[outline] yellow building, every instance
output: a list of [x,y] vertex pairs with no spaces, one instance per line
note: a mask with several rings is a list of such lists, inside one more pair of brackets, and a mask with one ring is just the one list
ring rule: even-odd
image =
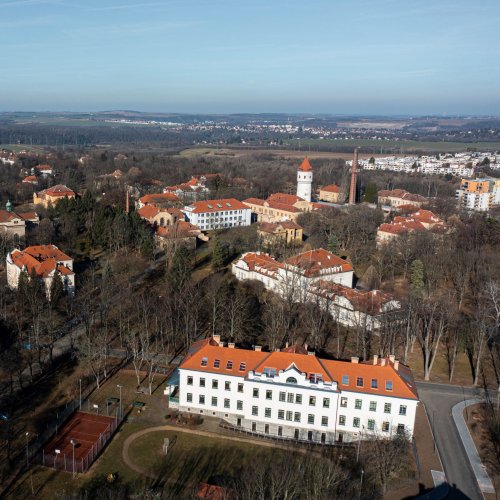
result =
[[264,244],[286,243],[288,245],[301,243],[303,238],[303,230],[300,225],[290,220],[275,223],[263,222],[259,224],[258,233]]
[[319,195],[319,200],[332,203],[339,203],[339,199],[341,196],[341,191],[340,187],[334,184],[324,186],[320,188]]
[[58,201],[64,198],[75,199],[75,192],[74,192],[66,186],[62,185],[57,185],[52,187],[51,187],[37,193],[38,192],[33,193],[33,203],[35,204],[44,206],[46,208],[50,205],[55,206]]

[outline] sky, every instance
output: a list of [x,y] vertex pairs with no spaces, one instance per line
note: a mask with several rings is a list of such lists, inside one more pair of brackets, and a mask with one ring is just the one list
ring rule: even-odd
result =
[[260,112],[404,115],[500,115],[500,0],[490,0],[281,0],[0,0],[0,111],[93,111],[122,109],[155,112],[213,113]]

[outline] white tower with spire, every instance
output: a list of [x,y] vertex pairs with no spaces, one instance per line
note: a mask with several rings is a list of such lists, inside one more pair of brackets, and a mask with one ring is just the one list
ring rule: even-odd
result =
[[297,172],[297,196],[304,199],[309,202],[311,202],[312,188],[313,174],[312,167],[307,157],[306,157],[301,164]]

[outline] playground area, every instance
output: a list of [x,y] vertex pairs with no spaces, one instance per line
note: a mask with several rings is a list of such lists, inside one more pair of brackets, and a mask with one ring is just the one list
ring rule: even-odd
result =
[[76,473],[85,472],[92,464],[115,432],[119,423],[119,418],[76,411],[58,431],[44,447],[37,456],[37,462],[45,466],[64,471]]

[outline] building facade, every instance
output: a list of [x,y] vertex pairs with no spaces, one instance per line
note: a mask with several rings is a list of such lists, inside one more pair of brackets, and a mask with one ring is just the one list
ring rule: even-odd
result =
[[179,367],[178,376],[167,383],[166,393],[171,407],[177,407],[180,411],[217,417],[233,426],[257,433],[327,444],[368,438],[374,434],[389,437],[397,432],[412,436],[418,397],[410,370],[393,358],[375,358],[368,363],[361,363],[354,357],[351,362],[324,360],[300,346],[292,346],[281,351],[263,352],[258,345],[252,350],[237,349],[234,344],[223,345],[218,336],[195,343]]
[[33,203],[41,205],[46,208],[50,205],[55,206],[58,201],[64,198],[73,199],[76,197],[75,192],[70,189],[66,186],[62,185],[56,185],[41,191],[33,193]]
[[75,274],[73,270],[73,259],[64,253],[55,245],[39,245],[28,247],[23,250],[16,249],[8,253],[6,258],[7,278],[8,285],[12,289],[17,289],[19,285],[19,281],[21,273],[25,273],[29,278],[34,275],[43,281],[46,291],[47,296],[49,297],[53,279],[58,274],[61,278],[64,290],[68,295],[73,296],[75,292]]
[[289,220],[273,223],[264,222],[259,224],[257,232],[259,237],[264,244],[269,245],[280,244],[292,245],[301,243],[303,239],[303,228],[298,224]]
[[233,198],[226,199],[199,201],[184,207],[184,214],[190,223],[197,226],[203,231],[222,229],[245,226],[251,225],[251,209],[243,203]]
[[319,193],[319,200],[326,202],[333,203],[339,203],[342,194],[340,187],[334,184],[321,187]]
[[463,209],[482,212],[487,212],[492,208],[500,205],[500,179],[462,179],[460,187],[456,192],[456,196],[458,204]]

